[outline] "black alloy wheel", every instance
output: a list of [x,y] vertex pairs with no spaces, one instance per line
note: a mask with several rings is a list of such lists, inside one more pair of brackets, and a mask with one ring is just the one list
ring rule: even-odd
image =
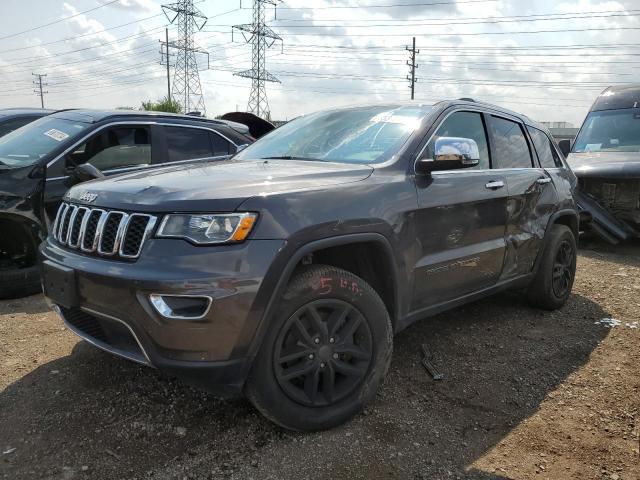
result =
[[573,265],[574,259],[575,258],[573,246],[568,240],[563,240],[559,246],[555,258],[553,269],[552,283],[554,292],[557,297],[564,297],[572,284],[573,273],[575,269]]
[[285,323],[277,338],[273,361],[275,377],[285,394],[292,400],[302,405],[314,407],[320,407],[330,405],[350,395],[361,385],[370,368],[373,356],[373,345],[372,334],[368,323],[357,309],[345,301],[331,298],[311,301],[297,310]]

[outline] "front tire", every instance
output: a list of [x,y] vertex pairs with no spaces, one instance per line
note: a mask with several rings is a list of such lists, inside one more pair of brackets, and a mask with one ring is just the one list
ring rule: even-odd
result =
[[346,271],[330,266],[310,266],[295,274],[288,286],[255,360],[245,388],[246,394],[255,407],[267,418],[285,428],[301,431],[321,430],[337,426],[354,416],[374,397],[388,370],[392,352],[392,327],[386,307],[376,292],[362,279]]
[[556,224],[551,227],[550,236],[548,240],[536,275],[528,288],[527,297],[532,306],[549,310],[554,310],[563,306],[570,295],[575,277],[577,254],[577,246],[575,237],[571,229],[564,225]]

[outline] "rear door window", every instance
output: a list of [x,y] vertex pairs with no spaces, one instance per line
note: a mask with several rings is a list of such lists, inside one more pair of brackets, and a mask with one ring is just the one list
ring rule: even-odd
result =
[[526,138],[520,123],[506,119],[501,117],[491,116],[491,126],[490,130],[493,138],[495,149],[492,156],[494,168],[532,168],[532,158]]
[[211,139],[208,130],[186,127],[173,127],[165,126],[164,128],[168,152],[168,162],[205,158],[214,156]]
[[526,126],[530,134],[541,165],[544,168],[554,168],[563,166],[558,154],[551,141],[544,132],[532,127]]

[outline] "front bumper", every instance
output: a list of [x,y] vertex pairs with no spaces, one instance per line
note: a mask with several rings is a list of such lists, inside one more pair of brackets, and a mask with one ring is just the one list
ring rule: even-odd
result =
[[[48,239],[41,248],[41,259],[50,264],[62,266],[73,273],[74,305],[54,305],[69,329],[97,347],[123,357],[163,370],[222,395],[234,394],[240,391],[251,365],[248,343],[253,335],[247,335],[262,312],[258,313],[255,300],[270,266],[285,242],[277,240],[253,240],[239,245],[196,247],[183,240],[167,239],[150,239],[145,245],[139,259],[133,263],[91,256],[61,248],[55,240]],[[172,319],[164,317],[150,304],[150,294],[208,296],[213,303],[201,319]]]

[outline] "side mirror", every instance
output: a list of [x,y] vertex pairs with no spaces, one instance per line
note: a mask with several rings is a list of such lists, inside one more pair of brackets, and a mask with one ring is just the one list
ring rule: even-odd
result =
[[434,158],[420,158],[416,164],[417,173],[429,173],[435,171],[460,169],[473,167],[478,165],[480,160],[479,149],[476,142],[472,139],[455,137],[441,137],[436,139],[434,147]]
[[92,165],[87,163],[85,163],[76,167],[71,174],[68,181],[66,183],[68,187],[91,180],[102,178],[105,176],[99,169]]
[[236,153],[238,153],[245,149],[250,145],[248,144],[240,144],[242,145],[238,145],[237,148]]
[[558,145],[561,151],[565,157],[569,157],[567,156],[571,153],[572,144],[571,140],[565,139],[558,141]]

